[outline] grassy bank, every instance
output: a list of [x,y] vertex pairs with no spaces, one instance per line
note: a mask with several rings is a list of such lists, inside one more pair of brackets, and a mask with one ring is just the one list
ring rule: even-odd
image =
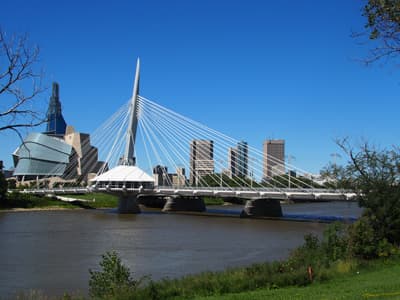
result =
[[62,208],[66,209],[83,208],[87,209],[104,208],[113,208],[118,206],[118,198],[112,195],[100,193],[94,193],[78,195],[64,195],[62,196],[75,199],[90,200],[88,201],[74,201],[70,202],[62,201],[54,197],[40,196],[15,192],[7,194],[7,199],[3,199],[0,203],[0,210],[21,209],[33,209],[37,208],[41,209]]
[[400,299],[400,266],[399,261],[380,261],[368,266],[360,267],[356,268],[345,274],[338,273],[334,278],[326,282],[320,283],[316,283],[303,287],[291,287],[272,289],[266,288],[248,292],[193,298],[199,300],[213,300],[215,299],[224,300],[285,299]]
[[0,210],[6,210],[19,208],[23,209],[42,208],[63,208],[68,209],[77,208],[77,206],[73,204],[66,202],[61,201],[55,198],[18,193],[9,193],[6,198],[0,202]]
[[399,258],[371,261],[357,260],[339,261],[329,267],[317,269],[311,279],[306,267],[286,271],[282,270],[282,262],[256,264],[248,267],[231,269],[220,272],[207,272],[195,275],[186,276],[179,279],[166,279],[156,282],[149,282],[142,287],[136,285],[143,280],[135,281],[128,280],[126,285],[103,284],[109,280],[111,263],[107,262],[106,272],[97,274],[97,279],[102,279],[96,284],[97,291],[102,291],[100,295],[91,295],[96,299],[199,299],[203,300],[230,299],[345,299],[400,299],[400,262]]
[[[145,287],[131,290],[127,287],[105,286],[106,290],[117,288],[116,293],[112,295],[107,294],[102,297],[87,298],[82,296],[65,296],[61,298],[51,298],[40,292],[34,291],[20,295],[17,299],[39,299],[142,299],[168,299],[181,300],[185,299],[208,300],[229,300],[296,299],[400,299],[400,259],[385,260],[365,261],[354,261],[338,264],[326,270],[324,278],[318,278],[312,282],[301,284],[290,283],[289,276],[285,279],[281,278],[281,282],[271,283],[271,278],[267,278],[263,283],[259,281],[259,273],[264,263],[245,268],[238,268],[221,272],[208,272],[173,280],[163,280],[159,282],[151,282]],[[230,292],[231,290],[244,290],[244,292]],[[275,280],[281,276],[272,276]],[[251,274],[251,270],[256,273]]]
[[[222,296],[234,299],[262,299],[266,297],[276,298],[276,290],[283,290],[282,299],[293,298],[298,292],[295,288],[302,287],[309,287],[300,291],[305,298],[314,299],[324,289],[328,290],[324,293],[332,299],[346,299],[350,296],[356,299],[367,293],[374,294],[386,292],[391,293],[397,293],[400,288],[400,250],[398,246],[381,242],[375,259],[363,257],[357,254],[360,246],[355,244],[349,233],[355,227],[338,223],[333,223],[326,228],[321,240],[317,236],[309,234],[304,237],[304,244],[292,251],[286,260],[256,264],[246,267],[228,269],[220,272],[205,272],[200,274],[186,276],[179,279],[166,279],[155,282],[151,281],[143,285],[137,284],[144,279],[132,280],[129,274],[129,269],[125,269],[125,277],[121,280],[115,281],[116,273],[109,270],[119,270],[124,268],[118,255],[114,252],[103,255],[103,259],[100,263],[102,270],[94,272],[96,276],[92,276],[90,286],[90,293],[94,298],[109,299],[191,299],[198,297],[213,297],[217,300]],[[341,289],[339,296],[331,292],[336,289]],[[383,286],[379,284],[385,276],[388,278]],[[370,272],[369,277],[359,277]]]
[[400,262],[397,258],[392,260],[360,261],[350,261],[338,263],[324,270],[310,283],[306,268],[287,274],[274,270],[274,264],[259,264],[244,268],[238,268],[221,272],[208,272],[173,280],[163,280],[159,282],[151,282],[147,287],[136,289],[132,292],[128,292],[122,289],[112,296],[108,295],[104,299],[183,299],[214,300],[221,299],[228,300],[233,299],[237,300],[270,299],[400,299]]
[[85,203],[83,204],[89,208],[113,208],[118,206],[118,197],[114,195],[102,193],[90,193],[86,194],[80,194],[62,195],[65,197],[69,197],[75,199],[89,200],[87,202],[83,202]]

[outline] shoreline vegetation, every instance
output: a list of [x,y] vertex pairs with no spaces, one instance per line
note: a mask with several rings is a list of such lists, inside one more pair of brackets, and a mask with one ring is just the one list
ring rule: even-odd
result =
[[147,277],[133,278],[128,268],[122,264],[121,259],[115,251],[108,252],[102,256],[100,263],[100,270],[93,271],[89,270],[91,277],[89,283],[89,291],[90,299],[264,299],[268,298],[273,299],[317,299],[324,295],[323,299],[355,299],[378,298],[382,299],[385,295],[400,298],[400,249],[397,245],[378,243],[366,253],[364,248],[368,246],[368,240],[361,245],[356,223],[348,225],[339,222],[328,225],[321,239],[311,234],[305,236],[303,245],[293,250],[287,259],[277,261],[254,264],[246,267],[238,267],[216,272],[205,272],[176,279],[165,279],[154,281]]
[[[158,281],[152,281],[150,276],[134,279],[128,268],[122,264],[121,259],[116,252],[108,252],[101,257],[100,270],[90,270],[89,295],[85,296],[81,293],[70,294],[66,293],[59,297],[51,297],[39,291],[31,291],[24,293],[19,293],[17,299],[23,300],[50,299],[67,299],[71,300],[96,299],[113,299],[117,300],[138,299],[181,299],[214,300],[221,299],[225,300],[282,299],[400,299],[400,255],[394,255],[372,260],[348,257],[328,262],[325,254],[316,255],[313,243],[306,236],[304,245],[292,251],[291,255],[286,260],[254,264],[246,267],[237,267],[215,272],[205,272],[174,279],[165,278]],[[321,246],[327,242],[326,237],[322,242]]]
[[70,198],[72,201],[64,201],[52,196],[39,196],[30,194],[26,194],[18,192],[9,192],[6,198],[0,202],[0,212],[12,212],[29,211],[62,210],[89,209],[114,208],[118,206],[118,200],[116,196],[99,193],[76,195],[63,195],[64,198]]
[[[118,197],[114,195],[102,193],[97,193],[62,195],[61,197],[70,199],[70,201],[66,199],[64,201],[54,196],[40,196],[13,191],[8,193],[6,198],[0,202],[0,212],[34,211],[55,210],[91,209],[114,208],[118,207]],[[226,204],[222,198],[209,197],[205,197],[204,200],[206,206],[222,205]]]

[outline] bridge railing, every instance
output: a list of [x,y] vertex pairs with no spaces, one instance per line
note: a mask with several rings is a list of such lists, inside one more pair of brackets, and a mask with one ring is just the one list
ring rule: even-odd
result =
[[241,191],[274,192],[293,192],[314,193],[354,193],[354,190],[339,189],[335,189],[307,188],[290,188],[256,187],[251,188],[249,187],[202,187],[174,186],[155,186],[154,189],[160,189],[165,190],[169,189],[190,190],[203,190],[224,191],[228,190],[233,191]]

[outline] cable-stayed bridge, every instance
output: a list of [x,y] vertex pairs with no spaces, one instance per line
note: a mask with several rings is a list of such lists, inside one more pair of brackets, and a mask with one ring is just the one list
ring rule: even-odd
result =
[[186,202],[203,197],[241,198],[248,199],[303,200],[348,200],[354,197],[355,193],[339,190],[327,190],[307,176],[308,172],[288,163],[274,155],[251,146],[243,141],[236,140],[189,118],[183,116],[144,97],[139,94],[140,63],[138,58],[132,98],[115,113],[92,134],[92,143],[98,147],[100,156],[104,161],[103,166],[87,187],[41,189],[29,190],[33,193],[77,193],[97,191],[118,194],[120,198],[120,211],[125,212],[139,212],[136,200],[137,196],[170,197],[183,197]]

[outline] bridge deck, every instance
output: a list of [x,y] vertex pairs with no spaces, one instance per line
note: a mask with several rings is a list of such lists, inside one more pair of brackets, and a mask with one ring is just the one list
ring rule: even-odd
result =
[[202,196],[228,198],[243,198],[247,199],[264,198],[285,200],[330,201],[346,201],[353,200],[358,196],[354,192],[342,190],[338,191],[333,190],[315,189],[276,189],[272,188],[268,189],[264,188],[256,189],[232,188],[185,188],[157,187],[152,189],[136,188],[112,187],[112,186],[98,188],[94,187],[81,188],[83,187],[71,188],[43,189],[38,189],[24,190],[25,193],[39,194],[43,195],[48,194],[62,195],[63,194],[79,194],[95,192],[116,193],[139,194],[144,194],[158,196],[171,196],[175,195],[180,196]]

